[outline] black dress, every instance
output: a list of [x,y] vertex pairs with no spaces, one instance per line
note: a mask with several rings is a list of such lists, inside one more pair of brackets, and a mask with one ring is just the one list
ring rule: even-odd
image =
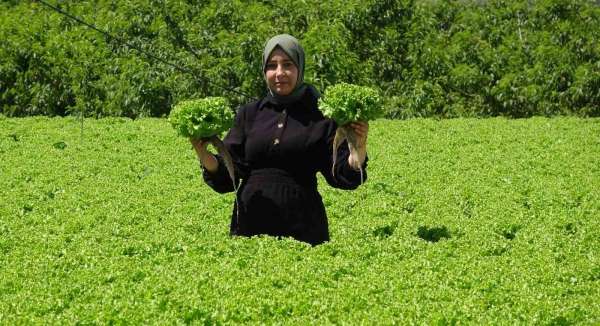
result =
[[[236,183],[240,185],[237,196],[237,203],[234,207],[230,229],[230,234],[249,236],[261,234],[289,237],[315,245],[329,240],[328,224],[322,199],[317,190],[317,182],[316,173],[320,171],[331,186],[342,189],[354,189],[360,185],[360,173],[349,166],[348,161],[349,150],[346,141],[341,145],[336,159],[335,178],[332,174],[332,144],[337,126],[333,120],[324,117],[318,109],[317,96],[308,90],[301,99],[290,104],[280,105],[274,104],[266,98],[241,107],[237,112],[234,124],[224,139],[224,144],[231,154],[235,168]],[[235,190],[221,157],[216,155],[220,168],[213,174],[204,169],[203,176],[206,183],[217,192],[224,193]],[[363,168],[363,179],[366,180],[366,159]]]

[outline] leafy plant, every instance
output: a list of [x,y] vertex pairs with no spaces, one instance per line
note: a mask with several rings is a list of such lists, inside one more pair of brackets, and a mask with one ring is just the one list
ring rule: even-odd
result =
[[[333,143],[333,160],[332,173],[335,177],[334,173],[338,148],[344,140],[348,141],[351,151],[356,151],[357,147],[357,141],[355,131],[350,127],[349,123],[355,121],[370,121],[382,116],[383,114],[381,99],[377,91],[373,88],[345,83],[340,83],[327,89],[326,93],[319,100],[319,106],[324,115],[334,120],[338,125]],[[362,182],[362,166],[360,169]]]
[[319,106],[324,115],[334,120],[340,126],[344,126],[353,121],[369,121],[381,117],[383,113],[381,106],[381,99],[377,91],[373,88],[364,86],[360,86],[346,83],[339,83],[327,89],[323,97],[319,99]]
[[218,136],[230,128],[233,122],[234,115],[226,99],[221,97],[207,97],[207,98],[183,101],[177,104],[170,114],[168,120],[180,135],[188,138],[209,141],[217,150],[223,159],[231,179],[237,192],[234,175],[234,169],[232,159],[228,151]]
[[168,119],[171,124],[177,131],[179,135],[190,138],[197,139],[207,139],[221,134],[230,128],[233,122],[234,115],[226,99],[221,97],[208,97],[203,99],[188,100],[178,103],[171,112]]
[[[79,142],[79,117],[35,117],[13,118],[0,116],[0,316],[2,325],[39,324],[334,324],[569,324],[596,325],[600,319],[599,291],[600,273],[600,168],[598,164],[600,119],[570,117],[519,119],[416,119],[397,121],[379,119],[370,123],[371,182],[351,192],[329,188],[319,176],[319,185],[329,220],[331,241],[315,247],[292,240],[264,236],[251,238],[227,236],[234,194],[217,195],[208,187],[203,187],[188,139],[178,136],[166,119],[142,118],[136,120],[120,118],[84,119],[95,141]],[[519,230],[511,241],[502,235],[515,225]],[[69,145],[60,151],[52,146],[59,141]]]

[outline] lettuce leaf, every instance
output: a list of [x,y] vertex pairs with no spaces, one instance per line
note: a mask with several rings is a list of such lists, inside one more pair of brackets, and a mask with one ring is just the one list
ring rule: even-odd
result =
[[189,138],[199,139],[213,136],[217,136],[230,129],[233,123],[234,113],[225,98],[221,97],[205,97],[207,98],[182,101],[176,105],[170,113],[168,120],[175,129],[179,135]]
[[342,83],[329,87],[326,91],[323,97],[319,98],[319,107],[325,116],[331,118],[340,126],[342,126],[353,121],[368,121],[376,119],[383,116],[383,110],[381,98],[376,90],[372,88],[345,83]]

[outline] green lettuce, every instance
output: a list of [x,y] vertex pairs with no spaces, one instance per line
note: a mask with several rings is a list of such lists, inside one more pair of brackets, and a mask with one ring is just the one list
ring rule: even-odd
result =
[[369,121],[383,116],[382,103],[381,98],[376,90],[372,88],[345,83],[341,83],[330,87],[326,91],[323,97],[319,98],[319,107],[325,116],[334,120],[340,127],[352,121]]
[[206,98],[182,101],[174,107],[169,116],[168,120],[175,129],[179,135],[190,138],[199,139],[204,139],[220,135],[224,132],[230,129],[233,123],[234,114],[226,99],[222,97],[208,97]]

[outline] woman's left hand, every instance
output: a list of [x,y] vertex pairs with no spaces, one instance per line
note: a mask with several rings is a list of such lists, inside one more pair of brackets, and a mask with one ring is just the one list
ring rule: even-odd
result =
[[364,121],[357,121],[349,123],[352,129],[353,129],[357,137],[357,143],[361,146],[366,148],[367,137],[369,128],[369,126],[368,122]]
[[356,148],[350,148],[351,154],[349,158],[349,162],[352,167],[358,170],[363,163],[366,157],[367,145],[367,138],[368,134],[369,126],[368,122],[364,121],[356,121],[349,124],[350,128],[354,131],[356,138]]

